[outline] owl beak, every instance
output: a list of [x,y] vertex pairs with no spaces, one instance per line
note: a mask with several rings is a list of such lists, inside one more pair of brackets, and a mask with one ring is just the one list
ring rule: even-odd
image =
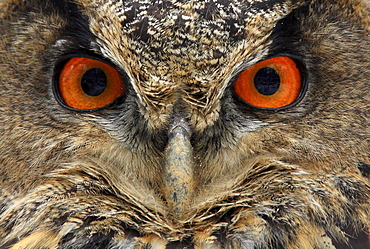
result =
[[167,146],[165,150],[165,192],[167,201],[169,206],[173,211],[177,218],[181,218],[182,214],[184,214],[189,206],[194,187],[193,178],[193,150],[190,142],[191,132],[187,122],[182,118],[176,117],[169,131],[169,138]]

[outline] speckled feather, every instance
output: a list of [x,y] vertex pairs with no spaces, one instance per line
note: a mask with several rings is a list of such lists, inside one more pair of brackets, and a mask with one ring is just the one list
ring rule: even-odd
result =
[[[346,0],[289,1],[285,0],[253,1],[224,0],[186,1],[148,1],[78,0],[72,1],[2,0],[0,7],[0,248],[77,248],[119,248],[270,249],[304,249],[369,248],[370,204],[370,126],[370,83],[370,29],[369,8],[365,2]],[[127,93],[113,105],[93,112],[78,112],[63,108],[56,100],[52,89],[55,66],[67,55],[94,56],[115,65],[125,78]],[[277,111],[255,109],[245,104],[233,94],[232,85],[239,73],[256,62],[281,54],[293,56],[303,61],[306,68],[307,92],[302,100],[290,108]],[[179,116],[186,120],[191,134],[193,178],[194,189],[180,213],[175,213],[166,199],[167,187],[164,172],[168,132],[174,119]]]
[[[172,111],[172,104],[177,97],[177,93],[181,93],[181,99],[190,104],[190,119],[197,123],[196,128],[202,129],[218,118],[219,106],[219,101],[231,78],[237,73],[238,65],[245,63],[247,57],[252,64],[254,58],[268,52],[268,44],[266,40],[276,22],[302,3],[279,2],[200,1],[179,2],[173,1],[140,1],[114,2],[103,5],[100,1],[81,1],[89,16],[99,15],[92,20],[90,26],[92,32],[97,38],[99,53],[103,54],[125,69],[132,80],[135,90],[142,99],[141,105],[145,110],[149,124],[156,127],[161,125],[156,122],[166,122],[168,116]],[[111,36],[118,37],[112,40]]]

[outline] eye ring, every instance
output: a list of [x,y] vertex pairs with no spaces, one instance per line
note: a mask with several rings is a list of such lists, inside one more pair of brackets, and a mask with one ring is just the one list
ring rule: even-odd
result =
[[[249,67],[239,74],[233,86],[235,94],[248,104],[259,109],[278,110],[287,108],[299,102],[304,95],[306,88],[304,80],[304,76],[301,63],[296,59],[286,56],[278,56],[257,63]],[[262,77],[257,74],[263,70]],[[263,83],[256,83],[256,81],[262,82]],[[259,78],[256,80],[256,74]]]
[[121,75],[114,67],[107,63],[87,57],[69,57],[66,62],[62,64],[59,71],[54,78],[54,94],[59,103],[66,108],[78,111],[89,111],[103,108],[114,102],[118,98],[125,93],[125,87],[123,79]]

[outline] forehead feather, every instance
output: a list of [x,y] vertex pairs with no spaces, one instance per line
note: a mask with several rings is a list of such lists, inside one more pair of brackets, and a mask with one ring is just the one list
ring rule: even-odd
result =
[[160,116],[170,112],[174,98],[174,93],[185,93],[181,96],[196,109],[200,108],[205,117],[211,114],[214,120],[217,116],[218,103],[229,79],[237,65],[253,57],[257,52],[261,54],[267,46],[266,41],[276,22],[287,15],[294,9],[300,6],[304,2],[294,2],[283,0],[256,1],[224,0],[194,0],[190,1],[148,0],[107,1],[99,0],[77,0],[83,5],[90,22],[90,29],[97,39],[101,53],[126,70],[132,80],[133,86],[141,100],[143,113],[148,117],[154,115]]
[[[249,37],[266,35],[266,33],[272,29],[276,21],[290,13],[293,9],[302,4],[302,2],[294,2],[283,0],[262,0],[258,1],[222,0],[186,1],[170,0],[109,1],[95,0],[91,1],[79,0],[86,7],[88,7],[100,15],[89,15],[95,17],[101,21],[105,20],[104,25],[110,25],[107,20],[111,20],[111,24],[120,29],[124,35],[144,44],[156,41],[161,41],[161,45],[165,44],[174,48],[192,46],[225,44],[234,43]],[[157,48],[154,52],[164,51],[162,46]]]

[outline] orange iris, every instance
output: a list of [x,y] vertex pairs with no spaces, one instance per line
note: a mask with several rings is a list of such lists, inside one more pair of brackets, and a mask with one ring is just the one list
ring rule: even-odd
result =
[[65,104],[72,108],[86,110],[100,108],[105,106],[111,103],[125,92],[124,83],[120,74],[115,68],[101,61],[83,57],[73,57],[64,66],[59,77],[58,88],[59,86],[59,93]]
[[257,107],[274,109],[284,107],[290,105],[298,98],[302,88],[302,81],[300,72],[294,60],[288,57],[282,56],[280,57],[276,57],[262,61],[253,65],[242,72],[238,77],[234,85],[234,90],[236,94],[249,104]]

